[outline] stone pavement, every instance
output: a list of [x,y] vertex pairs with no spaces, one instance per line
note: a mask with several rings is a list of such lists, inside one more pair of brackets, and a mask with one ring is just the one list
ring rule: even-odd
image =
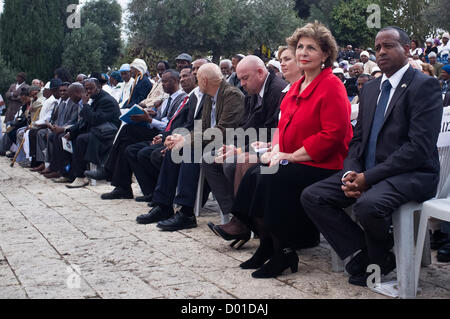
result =
[[[220,222],[216,204],[210,201],[198,221],[199,228],[171,233],[161,232],[153,225],[139,225],[135,223],[135,217],[147,211],[146,205],[127,200],[108,202],[99,200],[100,194],[112,188],[106,184],[71,191],[63,185],[57,185],[39,175],[21,167],[9,168],[10,160],[2,157],[0,161],[0,298],[177,298],[181,299],[212,298],[228,299],[239,298],[263,299],[342,298],[387,298],[366,289],[349,285],[344,274],[331,272],[330,255],[325,242],[316,248],[299,251],[299,273],[283,275],[277,279],[257,280],[251,278],[251,271],[241,270],[238,265],[251,256],[257,245],[257,241],[253,240],[245,245],[242,251],[235,251],[207,228],[207,221]],[[421,283],[422,291],[418,298],[450,298],[450,265],[437,263],[434,259],[432,266],[421,270]],[[138,186],[134,184],[135,193],[139,195]]]

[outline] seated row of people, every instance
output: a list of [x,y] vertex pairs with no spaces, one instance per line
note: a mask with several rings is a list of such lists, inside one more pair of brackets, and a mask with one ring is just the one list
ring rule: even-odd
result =
[[[212,190],[227,221],[224,225],[208,224],[214,233],[228,241],[234,240],[238,248],[250,239],[250,231],[257,233],[260,244],[253,257],[239,266],[244,269],[254,269],[253,278],[274,278],[288,268],[297,272],[299,260],[295,250],[318,245],[320,231],[342,259],[357,254],[347,266],[351,284],[366,286],[368,264],[379,264],[382,274],[389,274],[395,267],[390,230],[392,213],[402,204],[414,200],[423,201],[434,196],[439,176],[439,161],[436,145],[442,114],[441,89],[437,80],[412,69],[408,64],[409,38],[403,30],[395,27],[382,28],[375,40],[378,64],[384,75],[360,87],[358,116],[355,129],[351,124],[351,107],[345,86],[331,70],[338,53],[336,42],[330,31],[320,23],[311,23],[295,31],[287,40],[288,47],[280,50],[281,66],[286,82],[268,71],[260,58],[248,55],[237,64],[235,72],[245,93],[225,79],[220,67],[203,58],[174,70],[161,68],[160,85],[164,93],[155,98],[151,91],[133,100],[140,83],[146,82],[144,61],[135,60],[130,68],[134,81],[129,95],[122,95],[127,101],[122,107],[137,104],[145,108],[143,114],[131,116],[132,123],[123,125],[119,131],[120,102],[104,91],[98,79],[87,78],[82,84],[51,83],[51,88],[58,86],[59,100],[48,124],[34,133],[40,154],[35,160],[50,163],[42,172],[62,182],[73,182],[67,187],[82,187],[88,183],[87,178],[110,180],[114,190],[101,196],[103,200],[135,198],[131,186],[134,173],[143,194],[137,201],[148,203],[152,209],[136,218],[138,224],[156,224],[162,231],[174,231],[197,227],[194,209],[201,168],[206,176],[203,201]],[[351,204],[362,228],[341,210]],[[73,155],[64,152],[63,138],[73,143]],[[128,80],[126,64],[120,71],[123,82]],[[98,164],[98,170],[85,172],[88,163]],[[228,135],[237,129],[243,136]],[[174,205],[180,207],[175,214]]]

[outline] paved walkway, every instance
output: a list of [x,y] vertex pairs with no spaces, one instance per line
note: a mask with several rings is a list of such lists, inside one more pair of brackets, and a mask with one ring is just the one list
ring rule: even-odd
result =
[[[20,167],[10,168],[8,159],[1,157],[0,162],[0,298],[184,298],[188,299],[205,298],[295,298],[387,298],[369,290],[349,285],[345,274],[331,272],[330,255],[325,243],[316,248],[299,251],[300,264],[298,273],[281,276],[277,279],[257,280],[251,278],[251,271],[242,270],[237,266],[252,255],[258,243],[254,240],[248,243],[242,251],[231,250],[225,242],[211,232],[206,225],[209,221],[220,222],[214,203],[209,202],[199,219],[199,228],[171,233],[161,232],[153,225],[142,226],[135,223],[136,216],[147,211],[146,205],[129,200],[109,202],[101,201],[99,195],[112,188],[105,184],[78,190],[69,190],[63,185],[57,185],[36,174]],[[450,264],[438,264],[435,260],[433,265],[421,271],[421,291],[419,298],[450,298]],[[137,185],[133,185],[135,193],[139,194]]]

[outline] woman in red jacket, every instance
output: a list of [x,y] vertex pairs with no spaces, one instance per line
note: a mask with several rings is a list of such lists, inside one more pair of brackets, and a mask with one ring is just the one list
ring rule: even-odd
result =
[[234,215],[246,224],[259,235],[260,245],[252,258],[240,265],[243,269],[259,269],[251,275],[256,278],[274,278],[288,268],[295,273],[298,268],[298,257],[293,248],[299,247],[298,240],[302,242],[301,247],[314,246],[319,242],[319,232],[303,211],[300,200],[303,189],[316,182],[330,176],[342,168],[348,149],[348,145],[352,137],[352,127],[350,121],[351,108],[344,85],[330,70],[337,56],[337,45],[330,31],[316,21],[296,30],[292,36],[287,39],[288,45],[296,49],[296,60],[305,72],[304,76],[292,86],[281,104],[281,117],[278,128],[279,135],[271,152],[263,155],[262,159],[267,165],[247,173],[242,182],[236,196],[233,209]]

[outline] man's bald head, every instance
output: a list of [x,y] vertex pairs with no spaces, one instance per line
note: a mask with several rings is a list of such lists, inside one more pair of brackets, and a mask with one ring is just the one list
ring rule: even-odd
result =
[[86,91],[84,87],[81,83],[77,82],[71,84],[68,89],[68,93],[71,100],[76,103],[80,103],[79,102],[83,97],[85,95]]
[[246,90],[248,94],[258,94],[262,89],[264,85],[266,79],[268,75],[268,71],[263,61],[258,57],[253,55],[249,55],[243,59],[238,65],[236,71],[237,75],[241,82],[241,86]]
[[209,63],[209,61],[207,59],[203,58],[196,60],[193,62],[192,63],[192,72],[194,76],[196,78],[197,84],[198,82],[197,73],[201,66],[203,66],[205,64]]
[[223,75],[222,75],[220,67],[215,64],[211,63],[207,63],[200,67],[197,74],[199,87],[202,92],[210,96],[214,96],[221,84],[223,80]]

